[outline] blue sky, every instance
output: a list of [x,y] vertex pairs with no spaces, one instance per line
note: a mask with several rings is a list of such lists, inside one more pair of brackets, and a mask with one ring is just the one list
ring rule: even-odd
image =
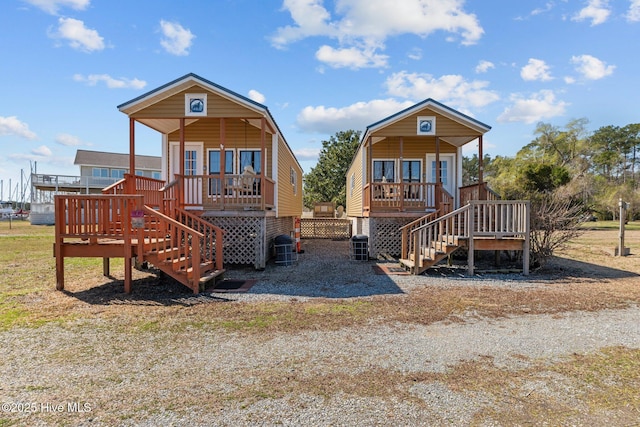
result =
[[[268,106],[306,172],[315,164],[322,141],[344,129],[364,130],[366,126],[426,98],[432,98],[492,126],[484,138],[486,154],[512,156],[531,140],[538,121],[563,126],[572,119],[587,118],[590,132],[605,125],[623,125],[640,122],[638,103],[640,96],[640,0],[531,0],[511,1],[415,0],[126,0],[3,0],[0,10],[0,142],[0,175],[6,200],[10,178],[15,186],[34,163],[39,173],[78,175],[73,161],[77,148],[128,153],[128,119],[115,107],[161,85],[191,72]],[[160,155],[160,136],[155,132],[137,129],[137,154]]]

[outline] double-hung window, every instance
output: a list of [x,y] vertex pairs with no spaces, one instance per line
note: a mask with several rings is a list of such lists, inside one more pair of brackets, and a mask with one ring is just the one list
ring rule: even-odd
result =
[[[208,165],[209,171],[209,175],[221,175],[221,150],[210,150],[209,153]],[[225,162],[224,169],[225,174],[233,175],[234,171],[234,151],[226,150],[224,152],[224,158]],[[209,195],[221,195],[222,185],[221,179],[218,177],[209,179]],[[233,177],[225,179],[227,183],[227,187],[232,185]]]

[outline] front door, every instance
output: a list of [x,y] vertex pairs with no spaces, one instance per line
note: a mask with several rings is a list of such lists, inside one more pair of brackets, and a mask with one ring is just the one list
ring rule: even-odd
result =
[[[184,168],[185,180],[184,184],[185,204],[202,206],[202,184],[203,162],[203,143],[185,142],[184,155]],[[174,180],[176,174],[180,174],[180,146],[179,142],[170,142],[170,175]]]
[[[455,156],[451,154],[440,154],[440,179],[443,185],[443,188],[453,196],[455,195],[455,183],[453,178],[454,160]],[[429,178],[429,182],[434,183],[436,182],[436,168],[435,155],[427,155],[427,177]]]

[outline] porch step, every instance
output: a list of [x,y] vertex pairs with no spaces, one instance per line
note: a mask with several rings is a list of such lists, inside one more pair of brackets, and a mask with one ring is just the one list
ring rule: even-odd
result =
[[226,270],[224,269],[219,269],[221,270],[216,270],[208,272],[204,276],[199,279],[199,289],[200,291],[204,291],[208,283],[213,280],[215,285],[215,281],[218,277],[222,277]]

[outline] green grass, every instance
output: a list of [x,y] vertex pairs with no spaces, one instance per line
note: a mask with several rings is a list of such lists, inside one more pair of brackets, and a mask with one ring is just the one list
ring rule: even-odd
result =
[[[585,222],[581,224],[582,228],[598,230],[619,230],[620,226],[620,221],[595,221],[593,222]],[[640,230],[640,221],[631,221],[625,224],[625,230],[633,231]]]

